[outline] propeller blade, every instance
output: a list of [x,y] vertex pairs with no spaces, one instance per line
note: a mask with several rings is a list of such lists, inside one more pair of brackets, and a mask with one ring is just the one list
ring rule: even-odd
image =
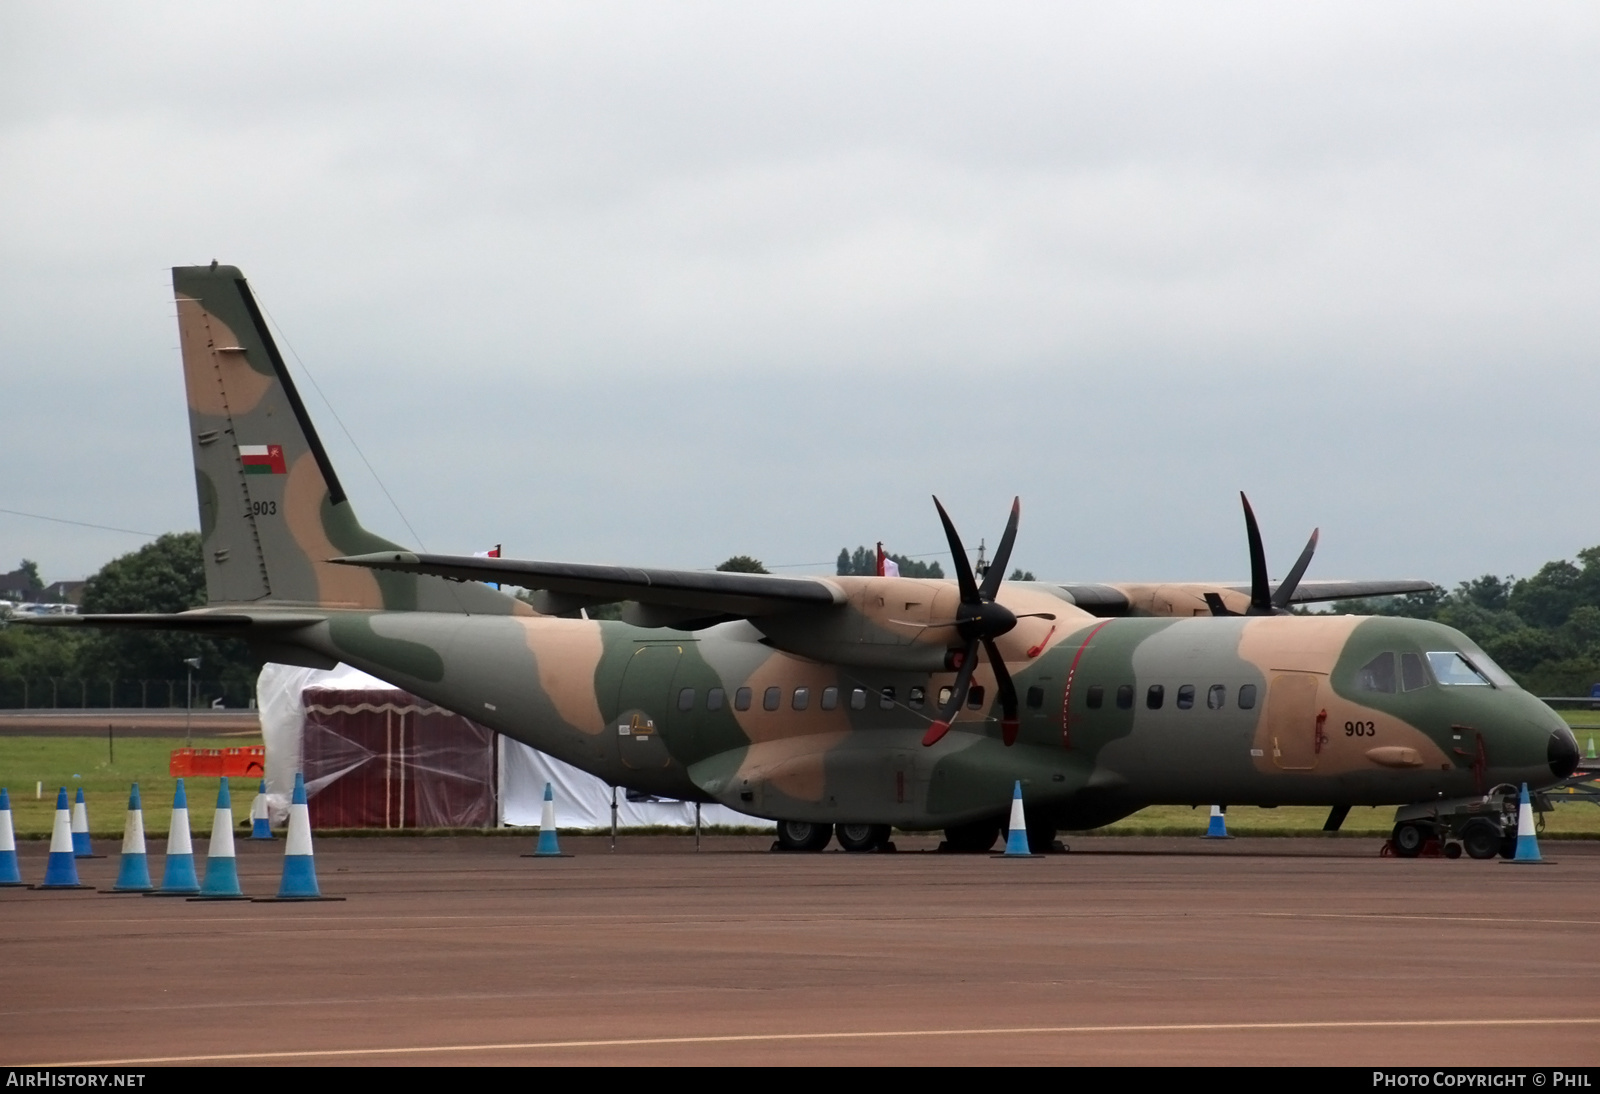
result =
[[974,604],[980,601],[979,590],[975,580],[961,540],[948,514],[935,495],[934,501],[944,528],[951,551],[962,604]]
[[1251,565],[1251,604],[1248,614],[1273,614],[1273,609],[1263,544],[1256,519],[1247,497],[1242,491],[1241,495],[1246,523]]
[[1318,542],[1320,529],[1314,529],[1312,534],[1294,567],[1272,595],[1271,601],[1273,608],[1281,612],[1286,609],[1313,556]]
[[1014,497],[1013,505],[1004,533],[979,591],[983,600],[993,600],[1004,577],[1016,536],[1020,517],[1020,497]]
[[924,748],[937,743],[949,730],[954,717],[966,698],[976,661],[978,641],[974,639],[968,642],[954,682],[949,700],[940,708],[937,719],[931,724],[922,741]]
[[1204,598],[1213,616],[1221,617],[1234,616],[1238,614],[1228,609],[1219,594],[1214,592],[1204,593]]
[[1009,747],[1015,743],[1019,727],[1017,694],[1014,682],[993,640],[986,637],[983,642],[995,678],[1002,706],[1002,734],[1005,745]]

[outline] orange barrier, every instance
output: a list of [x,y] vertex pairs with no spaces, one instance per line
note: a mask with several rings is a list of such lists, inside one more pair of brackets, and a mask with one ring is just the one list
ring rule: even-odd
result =
[[265,746],[251,746],[248,747],[224,749],[222,774],[232,777],[265,777]]
[[169,773],[174,777],[260,776],[264,774],[265,746],[228,749],[177,749],[170,754]]

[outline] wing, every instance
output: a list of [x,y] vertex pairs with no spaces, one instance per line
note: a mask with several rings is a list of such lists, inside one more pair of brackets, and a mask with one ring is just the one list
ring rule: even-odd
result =
[[[1251,583],[1174,582],[1170,583],[1076,583],[1053,585],[1077,606],[1095,616],[1114,617],[1131,615],[1178,616],[1210,614],[1212,601],[1225,605],[1235,612],[1242,612],[1249,605]],[[1301,581],[1290,598],[1291,603],[1300,604],[1425,592],[1435,588],[1434,583],[1419,579],[1349,580]]]
[[770,616],[845,603],[846,597],[839,585],[818,578],[793,578],[760,574],[631,568],[618,566],[387,551],[332,559],[336,563],[378,570],[431,575],[459,581],[478,581],[516,585],[547,594],[538,606],[552,614],[569,614],[586,605],[621,601],[641,605],[644,610],[633,613],[635,621],[648,625],[701,626],[728,619]]

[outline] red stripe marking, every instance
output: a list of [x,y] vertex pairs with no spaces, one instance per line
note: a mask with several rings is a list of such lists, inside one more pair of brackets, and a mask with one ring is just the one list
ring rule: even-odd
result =
[[1112,620],[1106,620],[1092,629],[1080,645],[1073,658],[1064,689],[1062,712],[1062,744],[1064,749],[1071,749],[1070,720],[1070,701],[1075,674],[1080,660],[1085,650],[1096,634]]

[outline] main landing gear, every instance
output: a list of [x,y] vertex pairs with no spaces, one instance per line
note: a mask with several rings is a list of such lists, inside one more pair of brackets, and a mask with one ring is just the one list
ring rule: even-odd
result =
[[891,827],[885,824],[831,824],[797,821],[779,821],[777,827],[777,840],[773,849],[788,852],[819,852],[825,849],[833,838],[837,838],[840,847],[847,852],[868,852],[892,849],[890,841]]

